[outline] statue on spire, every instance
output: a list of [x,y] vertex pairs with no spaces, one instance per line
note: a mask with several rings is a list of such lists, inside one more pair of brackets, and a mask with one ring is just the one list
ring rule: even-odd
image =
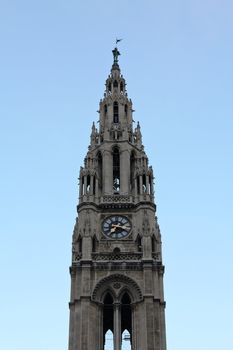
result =
[[113,65],[114,64],[118,64],[118,57],[120,54],[120,53],[117,48],[116,46],[114,50],[112,50],[112,51],[114,59]]

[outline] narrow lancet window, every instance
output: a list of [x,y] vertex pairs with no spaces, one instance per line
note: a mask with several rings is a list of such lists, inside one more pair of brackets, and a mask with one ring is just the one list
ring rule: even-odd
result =
[[123,83],[121,81],[120,86],[120,92],[123,93]]
[[129,105],[125,104],[125,109],[124,107],[125,111],[125,112],[126,117],[128,113],[128,106]]
[[131,190],[133,190],[135,186],[134,185],[135,169],[135,153],[133,152],[131,153],[130,162],[130,182]]
[[[102,161],[102,157],[101,152],[98,152],[97,156],[98,168],[98,180],[99,188],[101,191],[102,187],[102,168],[103,166]],[[98,189],[97,190],[98,192]]]
[[131,349],[131,344],[132,324],[132,318],[131,305],[131,301],[129,296],[127,292],[123,295],[121,302],[121,322],[122,338],[122,342],[125,346],[124,342],[127,341],[130,346],[130,348],[128,346],[123,348],[125,349]]
[[119,150],[116,146],[113,150],[113,189],[115,193],[119,193],[120,189],[120,155]]
[[140,235],[138,235],[136,240],[138,251],[139,252],[143,251],[142,250],[142,243]]
[[92,252],[96,252],[97,244],[97,240],[95,235],[92,239]]
[[78,252],[81,253],[82,253],[82,239],[81,235],[78,239]]
[[118,87],[118,82],[115,80],[113,84],[113,87],[116,88]]
[[157,251],[156,250],[156,241],[154,236],[151,237],[152,253],[153,252]]
[[87,184],[86,193],[89,194],[90,192],[90,175],[88,175],[87,178]]
[[119,113],[118,102],[115,101],[113,105],[113,122],[115,123],[119,123]]
[[112,296],[108,293],[107,293],[104,299],[103,316],[103,324],[104,344],[104,350],[113,349],[113,300]]
[[147,175],[143,174],[143,192],[146,193],[147,191],[146,180],[146,176]]
[[141,177],[137,176],[137,194],[140,194],[140,178]]

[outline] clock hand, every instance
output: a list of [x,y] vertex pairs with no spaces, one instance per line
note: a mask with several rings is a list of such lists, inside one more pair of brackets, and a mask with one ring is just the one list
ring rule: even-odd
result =
[[116,230],[116,228],[121,228],[126,230],[130,230],[128,229],[130,228],[124,225],[116,224],[117,225],[113,224],[112,223],[113,228],[114,226]]

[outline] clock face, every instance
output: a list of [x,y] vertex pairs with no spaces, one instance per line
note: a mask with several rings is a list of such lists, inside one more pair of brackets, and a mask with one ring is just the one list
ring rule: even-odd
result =
[[120,239],[125,237],[130,233],[131,229],[131,224],[129,220],[126,216],[116,215],[112,216],[110,216],[106,218],[103,222],[102,226],[103,232],[108,238],[116,239]]

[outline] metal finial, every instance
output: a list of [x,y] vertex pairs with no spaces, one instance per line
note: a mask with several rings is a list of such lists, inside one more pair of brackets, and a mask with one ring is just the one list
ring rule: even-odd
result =
[[116,38],[116,44],[117,46],[118,42],[122,41],[124,39],[120,39]]

